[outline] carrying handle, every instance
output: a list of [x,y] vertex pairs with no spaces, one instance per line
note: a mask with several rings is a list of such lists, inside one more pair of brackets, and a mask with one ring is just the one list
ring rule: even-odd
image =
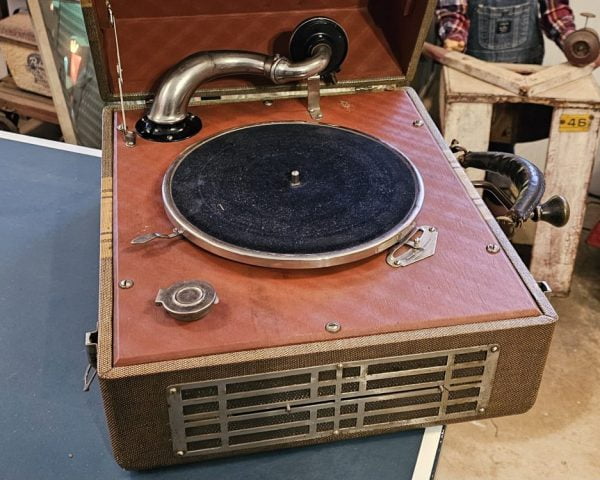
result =
[[517,155],[500,152],[470,152],[460,146],[454,140],[451,145],[451,150],[455,153],[460,153],[458,160],[464,168],[474,168],[497,173],[509,179],[514,184],[518,191],[516,199],[505,215],[497,218],[505,233],[510,237],[521,224],[530,219],[534,221],[545,221],[557,227],[562,227],[567,223],[570,215],[569,205],[566,199],[560,196],[554,196],[544,204],[540,203],[545,191],[545,182],[543,173],[532,163],[524,158]]

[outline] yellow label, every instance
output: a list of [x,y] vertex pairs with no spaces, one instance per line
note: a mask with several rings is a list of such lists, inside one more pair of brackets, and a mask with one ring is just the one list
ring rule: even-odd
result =
[[588,114],[563,114],[560,118],[560,123],[559,132],[588,132],[590,129],[593,116]]

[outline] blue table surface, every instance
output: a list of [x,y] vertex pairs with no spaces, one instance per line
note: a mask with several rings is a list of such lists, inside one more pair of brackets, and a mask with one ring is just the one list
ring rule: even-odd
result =
[[100,159],[96,157],[8,140],[0,139],[0,257],[2,261],[0,274],[0,479],[88,479],[92,478],[197,479],[203,478],[252,479],[411,479],[423,433],[422,429],[319,446],[292,449],[143,472],[129,472],[121,469],[113,460],[97,382],[88,393],[82,392],[82,377],[86,362],[83,332],[95,329],[97,315]]

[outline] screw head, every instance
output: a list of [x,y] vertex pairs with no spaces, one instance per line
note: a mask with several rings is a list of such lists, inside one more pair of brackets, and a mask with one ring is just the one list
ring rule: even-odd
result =
[[119,282],[119,287],[122,289],[128,289],[133,287],[134,285],[134,281],[130,279],[124,279]]
[[491,254],[496,254],[500,252],[500,248],[499,245],[495,244],[488,244],[486,247],[486,251]]
[[433,227],[433,226],[429,228],[429,231],[432,232],[432,233],[437,231],[436,227]]
[[273,105],[273,101],[271,100],[266,100],[262,103],[266,106],[269,107]]
[[328,322],[325,326],[326,331],[330,333],[336,333],[340,331],[341,329],[341,324],[337,322]]
[[185,452],[181,450],[180,450],[176,452],[176,455],[180,457],[183,457],[185,454]]
[[343,364],[341,363],[339,363],[336,365],[337,369],[343,369]]
[[334,436],[335,434],[336,436],[340,434],[339,430],[334,430],[333,432]]
[[169,391],[170,394],[173,395],[177,394],[177,388],[170,388]]
[[165,138],[169,141],[172,141],[173,140],[173,136],[172,135],[169,135]]
[[416,120],[413,122],[413,126],[417,128],[422,127],[424,125],[424,121],[419,119],[420,120]]
[[490,350],[495,353],[496,352],[500,349],[499,348],[498,346],[492,346]]
[[478,412],[481,414],[485,413],[486,409],[483,407],[482,407],[478,409]]

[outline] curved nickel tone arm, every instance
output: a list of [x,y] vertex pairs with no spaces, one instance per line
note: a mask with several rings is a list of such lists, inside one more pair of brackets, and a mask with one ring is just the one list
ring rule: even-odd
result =
[[[347,39],[344,32],[341,42],[343,29],[332,20],[323,18],[308,19],[298,27],[292,36],[290,49],[294,52],[299,50],[298,42],[303,42],[303,46],[309,49],[306,55],[293,61],[278,55],[271,56],[259,53],[240,51],[216,51],[198,52],[184,59],[173,67],[162,80],[149,113],[137,121],[136,128],[142,138],[163,142],[182,140],[195,134],[203,127],[199,118],[187,112],[188,103],[199,85],[209,80],[225,76],[238,75],[262,75],[272,80],[276,85],[306,79],[313,76],[336,72],[345,58],[347,49]],[[319,27],[325,33],[312,35],[308,38],[302,34],[310,25]],[[333,30],[339,36],[333,37],[327,33],[327,29]]]
[[545,182],[543,173],[531,162],[517,155],[499,152],[469,152],[453,141],[451,148],[454,153],[460,153],[458,160],[464,168],[475,168],[497,173],[510,179],[519,192],[514,202],[510,202],[502,192],[498,192],[496,187],[485,182],[474,182],[475,186],[488,190],[501,201],[508,210],[505,214],[496,218],[506,235],[510,238],[519,227],[527,220],[544,221],[558,227],[566,225],[570,216],[570,208],[567,200],[561,196],[554,196],[544,203],[540,203],[545,191]]

